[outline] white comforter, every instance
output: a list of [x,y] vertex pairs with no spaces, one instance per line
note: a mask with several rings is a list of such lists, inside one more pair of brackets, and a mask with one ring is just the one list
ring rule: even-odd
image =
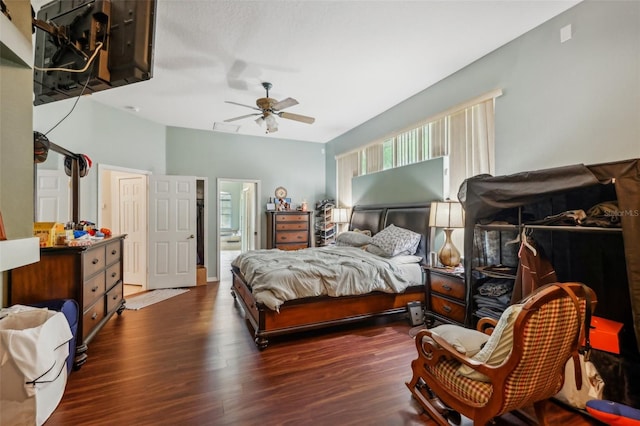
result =
[[276,249],[266,250],[255,250],[241,254],[231,264],[239,269],[251,288],[256,300],[270,308],[277,311],[282,303],[288,300],[322,295],[337,296],[365,294],[374,291],[393,293],[403,292],[412,283],[399,266],[388,260],[357,248],[330,246],[291,251],[284,251]]

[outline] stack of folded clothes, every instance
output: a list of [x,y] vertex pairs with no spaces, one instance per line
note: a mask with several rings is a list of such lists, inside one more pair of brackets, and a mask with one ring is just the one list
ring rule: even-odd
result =
[[481,318],[484,317],[499,319],[502,313],[509,305],[511,301],[511,295],[514,283],[514,279],[500,278],[490,278],[478,287],[477,292],[473,297],[477,308],[476,315]]

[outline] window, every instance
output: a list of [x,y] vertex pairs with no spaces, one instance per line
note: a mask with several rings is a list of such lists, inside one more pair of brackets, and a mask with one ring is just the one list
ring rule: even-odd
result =
[[494,129],[494,99],[502,94],[500,89],[473,99],[428,119],[408,129],[359,149],[336,157],[337,183],[337,195],[338,205],[351,207],[351,181],[353,177],[411,164],[442,156],[449,156],[449,185],[452,194],[443,194],[455,199],[459,187],[466,178],[483,173],[495,174]]
[[232,203],[231,194],[227,192],[220,192],[220,199],[219,203],[220,207],[220,229],[232,229]]

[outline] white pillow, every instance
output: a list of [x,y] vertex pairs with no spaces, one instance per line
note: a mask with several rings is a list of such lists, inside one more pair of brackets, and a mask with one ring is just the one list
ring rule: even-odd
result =
[[400,254],[390,258],[390,262],[391,261],[397,264],[406,264],[419,263],[422,259],[422,257],[415,255],[410,255]]
[[336,245],[340,246],[359,247],[372,243],[372,237],[368,236],[365,234],[358,232],[350,231],[346,231],[339,234],[336,239]]
[[451,324],[444,324],[430,329],[431,332],[441,337],[456,349],[456,351],[469,357],[476,355],[482,348],[489,338],[490,336],[479,331]]
[[405,252],[409,254],[413,254],[415,253],[420,242],[421,236],[419,234],[407,229],[401,228],[392,224],[373,236],[373,244],[381,248],[384,253],[386,253],[386,257],[392,257]]
[[[477,361],[493,366],[499,365],[506,360],[510,353],[513,346],[513,328],[516,320],[522,308],[523,304],[515,304],[508,307],[501,316],[493,332],[481,350],[472,358]],[[486,382],[490,381],[487,376],[465,365],[461,365],[458,370],[458,373],[472,379]]]

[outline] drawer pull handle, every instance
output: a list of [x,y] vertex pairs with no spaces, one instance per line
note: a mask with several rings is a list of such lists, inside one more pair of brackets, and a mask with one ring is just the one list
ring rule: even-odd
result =
[[99,286],[94,286],[91,291],[94,292],[96,292],[98,290]]
[[99,263],[99,259],[95,258],[92,260],[92,264],[94,264],[94,265],[98,263]]
[[451,291],[452,289],[453,288],[446,284],[443,284],[442,287],[443,289],[447,291]]
[[117,253],[117,250],[113,249],[115,250],[112,250],[111,254],[114,255],[118,254]]
[[447,305],[443,305],[443,310],[448,313],[449,313],[453,310],[452,309],[451,307]]
[[92,316],[91,317],[92,320],[95,320],[96,319],[98,315],[97,312],[94,312]]
[[111,277],[113,278],[117,276],[117,273],[116,272],[112,272]]
[[114,294],[112,297],[112,300],[117,300],[118,296],[119,296],[118,294]]

